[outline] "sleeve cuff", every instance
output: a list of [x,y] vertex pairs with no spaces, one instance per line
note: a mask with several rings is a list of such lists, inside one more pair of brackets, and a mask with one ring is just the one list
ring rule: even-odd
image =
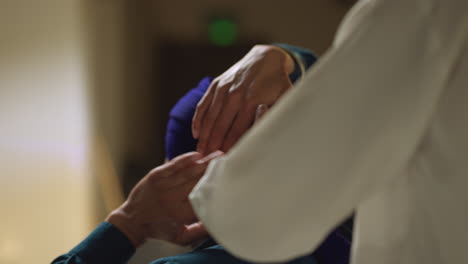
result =
[[126,263],[133,255],[136,249],[122,232],[110,223],[106,222],[103,222],[82,242],[70,251],[70,253],[78,255],[88,263]]
[[276,46],[284,50],[289,54],[290,54],[294,61],[294,70],[289,76],[292,83],[296,82],[297,80],[301,78],[302,74],[310,68],[314,64],[317,59],[316,55],[311,51],[307,49],[287,44],[281,43],[273,43],[272,45]]

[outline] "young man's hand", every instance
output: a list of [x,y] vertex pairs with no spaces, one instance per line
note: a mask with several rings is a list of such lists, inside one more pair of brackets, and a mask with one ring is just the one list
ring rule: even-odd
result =
[[202,159],[202,154],[191,152],[175,158],[167,163],[152,170],[134,187],[126,201],[118,208],[111,213],[106,220],[123,232],[137,248],[149,238],[164,240],[180,245],[188,245],[208,235],[203,225],[197,219],[188,200],[188,195],[204,173],[209,162],[213,159],[222,155],[222,152],[216,152]]

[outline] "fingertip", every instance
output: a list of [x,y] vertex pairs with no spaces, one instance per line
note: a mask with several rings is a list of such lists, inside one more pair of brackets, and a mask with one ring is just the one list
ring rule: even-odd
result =
[[209,234],[204,225],[200,222],[190,224],[184,226],[184,230],[182,233],[180,238],[181,242],[187,245],[195,243],[202,239],[207,237]]
[[178,156],[172,159],[169,163],[165,164],[165,165],[169,170],[171,173],[183,167],[196,163],[196,161],[200,159],[199,153],[195,152],[189,152]]
[[191,160],[192,159],[194,161],[198,160],[204,157],[203,156],[201,153],[197,152],[192,152]]
[[220,150],[218,150],[216,151],[211,154],[213,158],[223,156],[224,154],[224,152]]

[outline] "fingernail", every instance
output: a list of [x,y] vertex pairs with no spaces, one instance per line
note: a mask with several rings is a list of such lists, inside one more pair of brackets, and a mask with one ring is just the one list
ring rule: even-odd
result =
[[212,153],[211,153],[201,160],[201,162],[206,162],[211,160],[215,158],[223,155],[225,153],[219,150],[217,151],[216,151]]
[[193,157],[192,155],[192,160],[195,161],[200,159],[203,158],[203,155],[198,152],[194,152]]
[[214,152],[213,152],[209,155],[207,156],[211,158],[212,158],[223,155],[225,153],[219,150],[218,150]]

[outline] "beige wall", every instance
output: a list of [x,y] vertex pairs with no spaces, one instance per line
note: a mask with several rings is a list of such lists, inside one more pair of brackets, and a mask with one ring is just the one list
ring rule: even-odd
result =
[[71,247],[88,232],[92,224],[90,201],[91,197],[90,182],[89,142],[91,131],[86,85],[87,81],[82,38],[81,11],[79,1],[41,0],[43,1],[9,0],[0,3],[0,213],[0,263],[48,263],[58,254]]

